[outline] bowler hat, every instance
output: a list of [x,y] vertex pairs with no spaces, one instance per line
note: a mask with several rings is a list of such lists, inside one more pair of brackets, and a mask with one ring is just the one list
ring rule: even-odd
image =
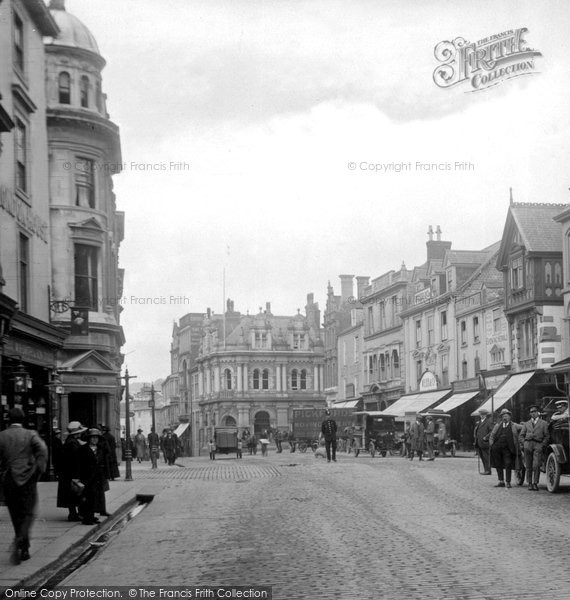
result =
[[506,408],[505,408],[501,410],[500,416],[506,415],[507,414],[512,416],[512,415],[511,411]]
[[88,437],[95,436],[102,436],[102,434],[100,430],[96,428],[92,428],[88,430]]
[[83,427],[79,421],[73,421],[68,424],[67,429],[67,430],[69,434],[79,434],[84,432],[88,429],[84,427]]
[[480,408],[478,411],[479,414],[489,414],[489,411],[485,408]]

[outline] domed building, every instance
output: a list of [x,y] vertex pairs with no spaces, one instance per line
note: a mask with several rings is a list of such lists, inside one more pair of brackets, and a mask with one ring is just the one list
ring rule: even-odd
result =
[[119,130],[108,115],[101,73],[106,63],[91,32],[80,20],[66,11],[64,0],[51,0],[49,10],[61,33],[44,39],[46,59],[47,132],[48,137],[52,276],[50,305],[52,322],[65,329],[67,336],[59,355],[58,366],[64,390],[59,418],[62,429],[70,420],[78,420],[87,425],[108,424],[117,435],[119,424],[121,348],[125,341],[120,319],[123,272],[118,266],[118,252],[124,233],[124,213],[117,211],[112,176],[121,171],[121,152]]

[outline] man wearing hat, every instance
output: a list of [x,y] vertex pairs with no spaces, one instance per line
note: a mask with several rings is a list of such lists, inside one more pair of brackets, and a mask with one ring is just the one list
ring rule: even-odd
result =
[[[568,406],[568,400],[559,400],[555,402],[556,411],[551,415],[551,422],[554,422],[561,420],[567,420],[569,415]],[[555,422],[552,426],[558,426]]]
[[518,446],[518,438],[520,430],[520,426],[512,421],[512,414],[508,409],[504,408],[500,413],[501,421],[495,425],[490,435],[489,441],[491,458],[491,464],[496,468],[498,477],[498,482],[495,487],[502,487],[511,488],[511,482],[512,470],[517,468]]
[[336,442],[337,424],[331,414],[330,410],[327,409],[325,413],[326,417],[321,426],[321,431],[323,438],[324,436],[327,458],[327,462],[331,463],[331,446],[332,448],[332,458],[333,462],[336,462],[336,458],[337,440]]
[[491,432],[493,428],[493,424],[488,410],[484,408],[480,408],[478,412],[480,416],[480,419],[476,425],[474,431],[474,439],[475,447],[483,464],[483,470],[482,475],[491,475],[490,456],[490,448],[489,441]]
[[19,408],[12,408],[9,412],[10,426],[0,433],[0,471],[3,475],[3,492],[15,533],[15,538],[12,549],[11,561],[15,564],[19,564],[21,560],[29,559],[30,531],[34,519],[37,502],[37,481],[46,468],[48,452],[45,444],[36,431],[23,428],[24,412]]
[[425,442],[426,449],[428,456],[428,461],[434,461],[434,443],[435,427],[432,416],[427,414],[426,418],[426,422],[424,430]]
[[540,467],[544,450],[548,444],[549,436],[547,423],[539,417],[539,409],[537,405],[532,405],[529,409],[531,419],[523,424],[519,437],[520,445],[523,446],[528,486],[529,491],[538,491],[538,486],[540,474]]
[[81,498],[74,490],[71,483],[73,479],[79,480],[80,476],[80,448],[86,443],[81,440],[81,435],[88,429],[81,425],[80,421],[70,421],[67,427],[67,436],[62,448],[61,461],[61,466],[58,480],[57,497],[57,507],[68,509],[68,521],[80,521],[79,507],[81,503]]

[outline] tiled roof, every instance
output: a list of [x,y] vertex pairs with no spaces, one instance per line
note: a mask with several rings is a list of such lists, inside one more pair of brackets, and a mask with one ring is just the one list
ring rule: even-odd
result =
[[562,245],[561,224],[553,220],[563,210],[568,208],[568,204],[513,203],[510,207],[510,211],[514,219],[526,249],[530,252],[562,252]]

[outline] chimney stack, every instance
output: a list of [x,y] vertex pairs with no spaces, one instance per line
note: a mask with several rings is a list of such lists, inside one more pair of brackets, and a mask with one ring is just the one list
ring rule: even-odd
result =
[[271,304],[270,302],[266,302],[266,313],[267,315],[271,315]]
[[339,275],[341,282],[341,302],[348,302],[349,298],[353,298],[353,283],[354,275]]
[[364,294],[364,288],[368,286],[369,285],[370,277],[368,276],[358,276],[356,277],[357,285],[357,298],[360,299]]
[[429,238],[426,243],[427,249],[427,261],[436,259],[439,260],[443,259],[445,252],[451,248],[452,242],[442,241],[441,238],[442,231],[439,225],[436,228],[436,240],[433,239],[434,234],[433,227],[430,225],[427,232]]

